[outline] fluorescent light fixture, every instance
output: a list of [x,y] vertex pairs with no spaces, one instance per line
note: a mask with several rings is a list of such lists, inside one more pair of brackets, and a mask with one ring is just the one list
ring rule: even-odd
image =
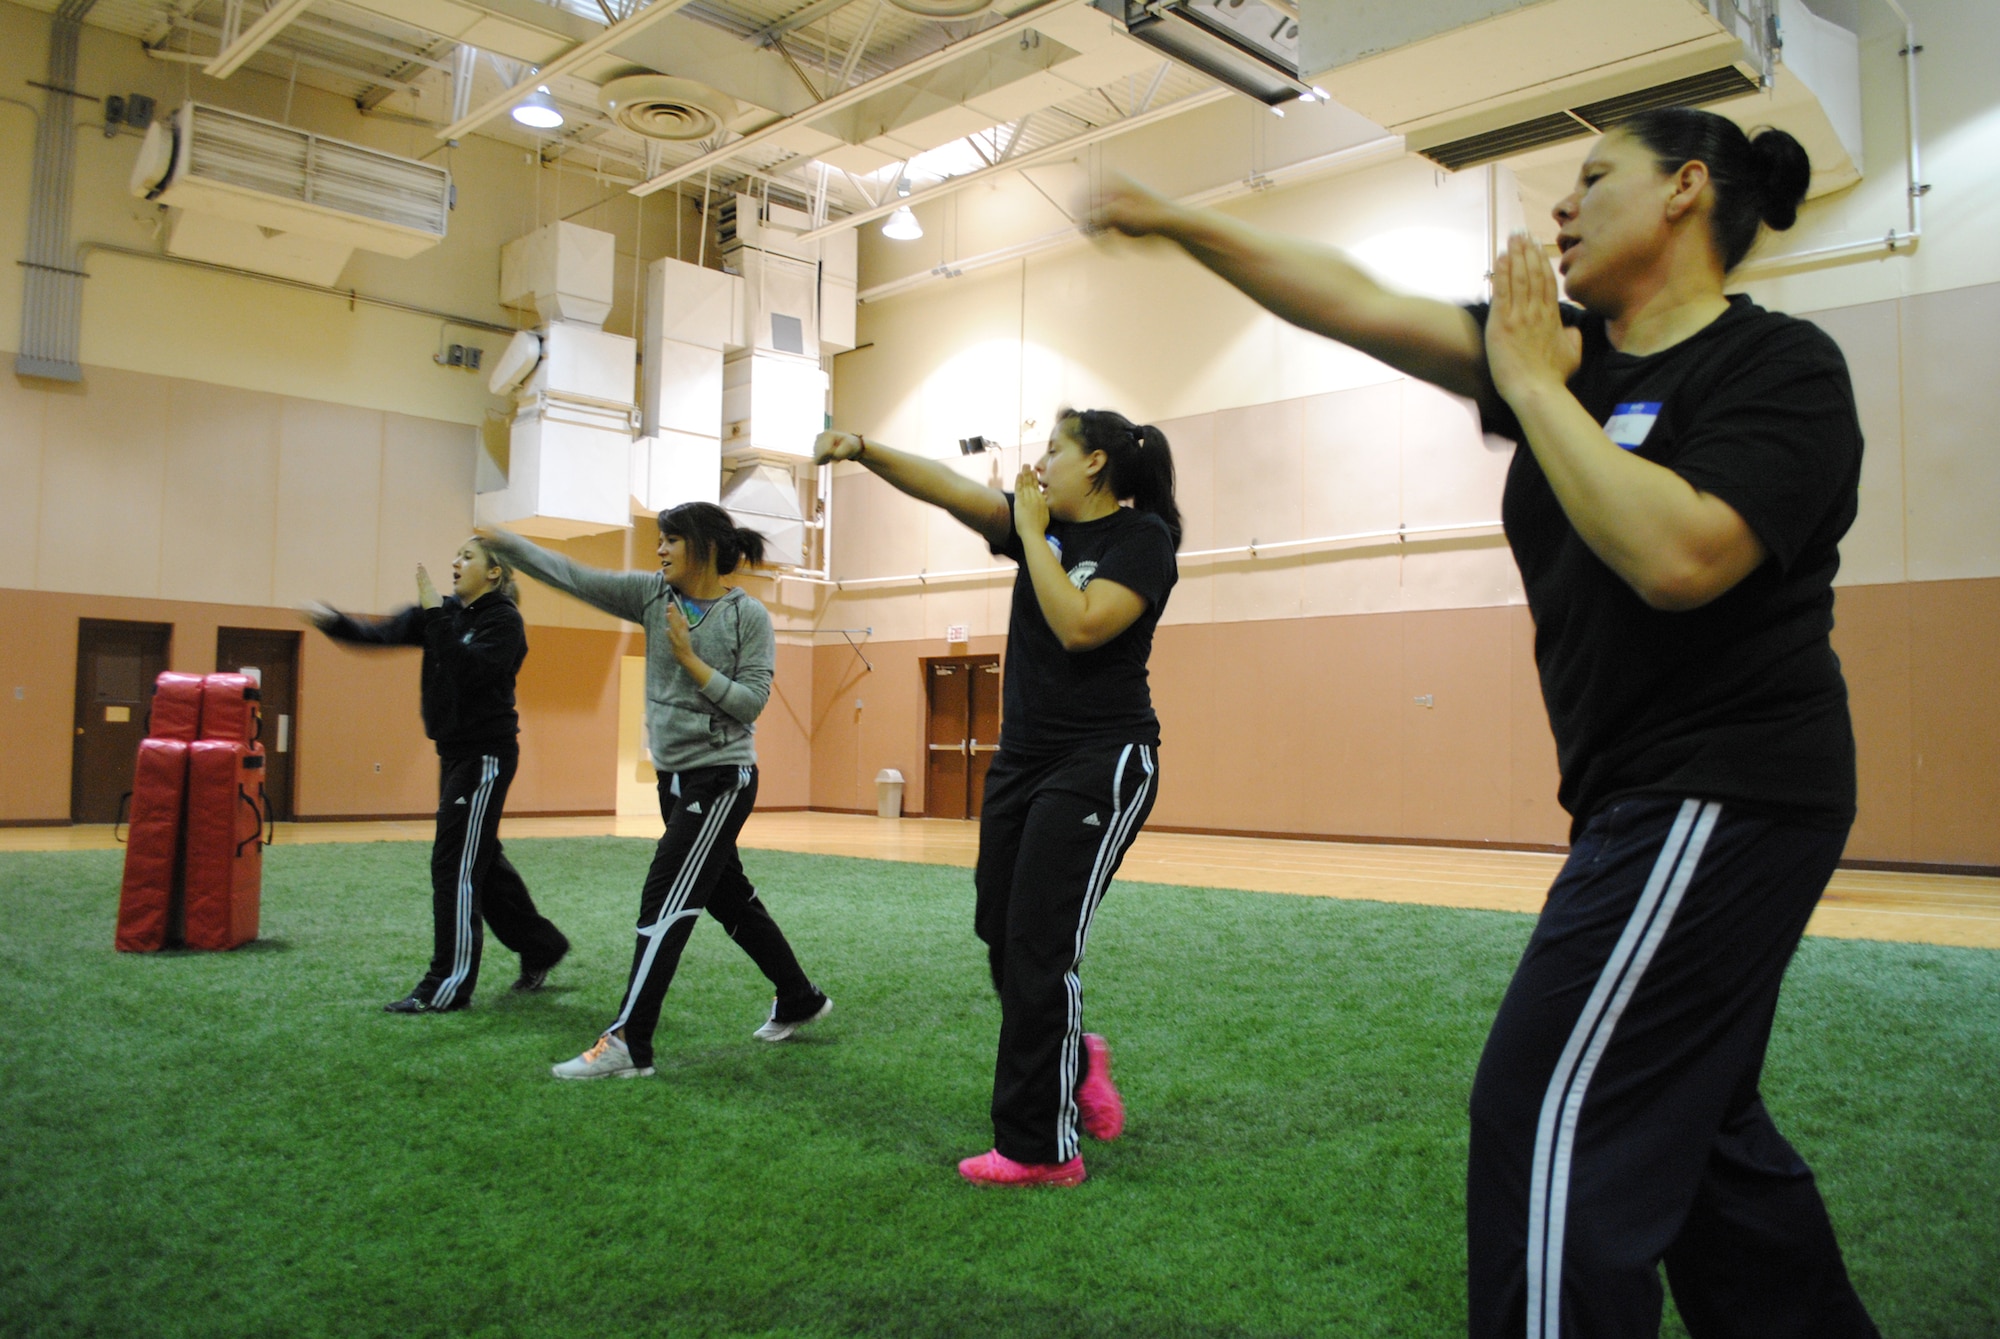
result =
[[913,240],[921,238],[924,234],[920,224],[909,206],[905,205],[895,210],[888,218],[882,228],[883,235],[894,240]]
[[563,126],[565,119],[546,86],[539,86],[536,90],[512,109],[511,114],[514,120],[523,125],[538,130],[551,130]]

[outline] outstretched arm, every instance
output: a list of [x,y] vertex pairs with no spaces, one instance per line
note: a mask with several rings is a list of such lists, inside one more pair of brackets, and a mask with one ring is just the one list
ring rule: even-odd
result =
[[1201,264],[1283,320],[1348,345],[1410,375],[1469,398],[1482,399],[1491,393],[1478,323],[1463,309],[1442,301],[1398,293],[1385,287],[1333,248],[1261,230],[1219,212],[1179,205],[1121,178],[1113,181],[1090,215],[1092,226],[1132,237],[1159,236],[1179,246]]
[[352,643],[382,646],[421,646],[424,642],[424,612],[419,606],[410,606],[386,616],[349,615],[317,601],[299,606],[300,616],[334,640]]
[[819,434],[815,444],[815,464],[822,465],[843,460],[855,460],[903,493],[942,508],[997,548],[1006,542],[1012,523],[1010,510],[1004,493],[966,478],[939,462],[891,449],[852,433],[830,431]]
[[653,572],[615,572],[589,567],[558,553],[545,549],[502,527],[481,527],[477,532],[492,550],[512,562],[518,569],[605,612],[634,623],[643,623],[645,607],[659,592],[659,583]]

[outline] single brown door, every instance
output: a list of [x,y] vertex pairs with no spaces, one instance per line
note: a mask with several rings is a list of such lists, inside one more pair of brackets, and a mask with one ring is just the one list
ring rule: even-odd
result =
[[955,659],[925,660],[928,703],[927,718],[927,761],[924,810],[926,817],[962,819],[967,817],[969,757],[966,746],[969,730],[969,678],[963,661]]
[[970,709],[968,799],[968,817],[978,818],[982,811],[985,780],[993,756],[999,749],[1001,710],[1001,667],[997,657],[974,657],[968,659]]
[[290,821],[293,815],[293,760],[297,742],[296,691],[301,634],[294,631],[224,627],[218,629],[216,663],[218,673],[257,669],[261,680],[262,740],[266,755],[266,788],[273,821]]
[[108,620],[79,619],[72,773],[72,822],[109,823],[119,818],[120,798],[131,790],[139,744],[146,736],[148,711],[156,678],[167,667],[172,625]]
[[927,688],[927,751],[925,815],[936,818],[969,819],[979,815],[984,780],[999,734],[999,664],[996,656],[927,659],[924,663]]

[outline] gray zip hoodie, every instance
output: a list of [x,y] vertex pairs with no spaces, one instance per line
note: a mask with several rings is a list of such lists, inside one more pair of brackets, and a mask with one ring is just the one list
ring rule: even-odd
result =
[[695,623],[693,605],[682,606],[692,625],[690,637],[695,654],[715,671],[706,686],[698,687],[673,656],[666,615],[676,596],[660,572],[612,572],[584,566],[515,535],[494,533],[488,543],[523,572],[610,614],[641,625],[647,634],[646,724],[654,768],[663,774],[710,766],[755,764],[754,722],[767,703],[773,677],[775,656],[773,628],[764,605],[740,589],[731,588]]

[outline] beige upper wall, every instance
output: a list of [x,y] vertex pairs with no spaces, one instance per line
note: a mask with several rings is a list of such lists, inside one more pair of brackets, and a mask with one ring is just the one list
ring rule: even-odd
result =
[[[1109,406],[1165,427],[1174,443],[1189,550],[1386,528],[1495,518],[1510,447],[1480,438],[1468,408],[1341,346],[1283,325],[1167,246],[1114,244],[1061,248],[862,306],[861,349],[835,362],[836,421],[924,454],[951,454],[958,438],[978,433],[1036,452],[1059,403]],[[1756,286],[1758,300],[1808,313],[1841,343],[1850,363],[1867,441],[1860,519],[1843,547],[1843,585],[2000,576],[2000,454],[1991,450],[1991,424],[2000,421],[2000,247],[2000,95],[1987,67],[1997,37],[1989,6],[1956,0],[1920,6],[1929,216],[1918,256],[1826,270]],[[1341,246],[1398,286],[1453,299],[1481,294],[1488,219],[1484,173],[1443,174],[1412,158],[1235,201],[1224,208],[1260,226]],[[1350,552],[1253,564],[1187,564],[1168,620],[1199,621],[1512,603],[1522,598],[1511,562],[1498,544],[1459,541],[1426,551]],[[986,566],[979,541],[856,472],[837,479],[836,572],[854,578]],[[1870,178],[1861,188],[1813,205],[1798,230],[1772,245],[1817,246],[1896,221],[1901,187],[1901,67],[1890,36],[1868,29],[1864,54]],[[842,593],[839,618],[910,637],[940,636],[948,623],[972,621],[975,634],[1005,628],[1005,575],[984,581]],[[1517,196],[1501,176],[1501,228],[1518,220]],[[1003,481],[1017,468],[1018,447],[997,461]]]
[[[86,258],[82,363],[463,423],[476,423],[502,402],[487,394],[483,376],[438,366],[431,359],[443,343],[474,343],[497,355],[505,335],[443,326],[439,320],[186,267],[95,251]],[[85,25],[77,81],[85,93],[147,93],[168,113],[189,97],[283,121],[289,95],[291,124],[401,155],[447,163],[459,192],[447,237],[437,248],[406,261],[357,251],[338,286],[504,326],[518,323],[498,305],[498,254],[502,244],[544,222],[563,217],[617,234],[617,299],[606,328],[632,334],[639,263],[674,251],[676,193],[639,198],[582,170],[537,169],[532,152],[475,134],[449,149],[426,127],[358,112],[351,101],[245,70],[216,82],[192,66],[149,59],[136,39]],[[162,213],[126,190],[140,140],[130,133],[107,139],[97,130],[96,104],[85,104],[76,146],[72,239],[157,252]],[[35,118],[21,106],[0,101],[0,209],[0,255],[24,255]],[[44,96],[22,82],[44,78],[50,16],[0,0],[0,77],[37,107]],[[0,349],[18,344],[22,283],[18,265],[0,269]],[[693,222],[683,220],[684,247],[692,257],[697,239]]]

